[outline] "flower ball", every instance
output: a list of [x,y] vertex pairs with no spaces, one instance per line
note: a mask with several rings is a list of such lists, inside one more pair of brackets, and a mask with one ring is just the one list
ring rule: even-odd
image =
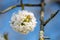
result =
[[36,19],[33,13],[25,10],[20,11],[20,9],[17,13],[13,13],[12,17],[11,18],[10,24],[13,30],[14,30],[23,34],[28,34],[28,33],[33,31],[36,26],[36,22],[37,24]]

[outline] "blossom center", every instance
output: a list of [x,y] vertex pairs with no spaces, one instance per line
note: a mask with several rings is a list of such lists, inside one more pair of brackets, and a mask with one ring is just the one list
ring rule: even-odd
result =
[[28,17],[27,15],[23,22],[30,22],[31,18],[29,14]]

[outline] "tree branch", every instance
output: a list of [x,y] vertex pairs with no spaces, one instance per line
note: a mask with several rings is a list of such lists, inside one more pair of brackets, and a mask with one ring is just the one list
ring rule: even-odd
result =
[[0,15],[1,14],[8,12],[8,11],[13,9],[17,7],[21,7],[24,8],[24,6],[29,6],[27,7],[33,6],[31,7],[36,6],[41,6],[41,4],[27,4],[21,5],[22,4],[18,5],[11,6],[6,9],[2,11],[0,11]]
[[44,5],[45,7],[44,3],[45,5],[44,0],[41,0],[41,5],[40,16],[40,23],[41,21],[40,28],[40,36],[39,40],[45,40],[44,37],[44,25],[43,27],[44,21]]
[[51,20],[57,15],[60,10],[56,10],[58,11],[53,14],[51,14],[50,18],[45,21],[43,25],[44,26]]
[[17,6],[12,6],[10,7],[9,7],[6,9],[2,11],[0,11],[0,14],[3,14],[16,7]]

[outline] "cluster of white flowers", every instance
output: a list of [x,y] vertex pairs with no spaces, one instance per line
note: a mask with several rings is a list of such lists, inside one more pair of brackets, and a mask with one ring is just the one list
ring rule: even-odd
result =
[[5,39],[1,34],[0,36],[0,40],[5,40]]
[[36,22],[37,24],[36,19],[33,13],[31,12],[29,12],[24,10],[20,11],[20,9],[17,14],[13,14],[11,18],[10,24],[11,26],[14,30],[23,34],[26,34],[30,32],[31,31],[33,31],[36,26]]

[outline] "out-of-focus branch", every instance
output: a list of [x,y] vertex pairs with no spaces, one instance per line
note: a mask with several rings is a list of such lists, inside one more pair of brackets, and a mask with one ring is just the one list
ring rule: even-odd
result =
[[50,18],[49,18],[44,22],[43,26],[44,26],[51,20],[57,15],[60,10],[56,10],[58,11],[53,14],[51,14]]
[[6,9],[2,11],[0,11],[0,14],[2,14],[9,11],[10,10],[17,7],[20,7],[24,8],[24,6],[32,7],[30,6],[34,7],[32,6],[41,6],[41,4],[28,4],[20,5],[22,4],[18,5],[11,6]]
[[39,40],[45,40],[44,37],[44,28],[43,23],[44,25],[44,5],[45,7],[44,3],[45,5],[44,0],[41,0],[41,6],[40,17],[40,23],[41,21],[40,28],[40,36]]
[[[24,6],[32,7],[36,6],[35,7],[39,6],[40,8],[41,4],[24,4]],[[16,7],[21,7],[21,3],[20,5],[16,5]],[[44,5],[45,5],[45,4],[44,3]]]
[[44,27],[41,27],[41,25],[43,26],[44,22],[44,3],[45,5],[44,0],[41,0],[41,7],[40,14],[40,18],[41,24],[40,27],[42,28],[39,29],[43,30],[44,28]]
[[8,40],[8,33],[5,33],[4,36],[5,39]]
[[6,9],[2,11],[0,11],[0,15],[1,14],[5,13],[12,9],[16,7],[17,6],[12,6],[10,7],[9,7]]
[[[35,6],[41,6],[41,4],[24,4],[24,6],[32,7]],[[21,7],[21,3],[20,5],[16,5],[17,7]]]

